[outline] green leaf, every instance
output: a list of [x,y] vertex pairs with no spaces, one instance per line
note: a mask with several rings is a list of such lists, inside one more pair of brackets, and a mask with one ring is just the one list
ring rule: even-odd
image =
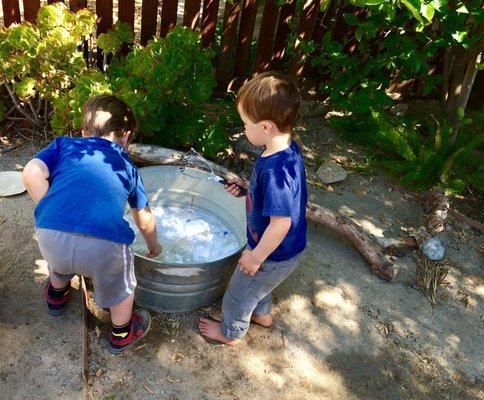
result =
[[464,117],[465,111],[463,107],[459,107],[457,111],[459,119],[463,119]]
[[348,25],[353,26],[358,25],[359,22],[357,17],[355,14],[349,13],[345,13],[344,12],[343,17]]
[[418,21],[423,24],[423,20],[420,14],[421,1],[417,0],[401,0],[401,1]]
[[364,2],[365,4],[370,6],[379,5],[386,2],[388,0],[364,0]]
[[19,82],[14,84],[15,93],[17,94],[20,99],[25,100],[35,97],[36,93],[35,89],[36,83],[35,79],[27,77],[23,79]]
[[458,43],[462,43],[467,36],[467,31],[456,31],[451,35],[453,39],[457,41]]
[[434,16],[435,10],[432,4],[422,4],[421,7],[420,12],[427,20],[427,21],[431,22]]
[[441,11],[441,9],[445,9],[447,6],[447,0],[432,0],[431,3],[436,10]]

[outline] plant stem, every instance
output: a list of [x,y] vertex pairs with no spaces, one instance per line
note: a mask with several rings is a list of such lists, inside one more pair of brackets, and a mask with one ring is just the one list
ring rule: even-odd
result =
[[39,126],[39,125],[32,116],[30,116],[28,112],[25,109],[19,102],[17,97],[8,83],[5,82],[5,86],[15,106],[20,113],[25,116],[25,117],[31,124],[35,126]]

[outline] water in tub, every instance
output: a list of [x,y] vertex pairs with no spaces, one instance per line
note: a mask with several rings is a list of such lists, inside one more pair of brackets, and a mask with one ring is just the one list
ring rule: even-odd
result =
[[[234,231],[214,215],[202,209],[189,205],[164,204],[160,203],[150,207],[156,217],[158,234],[158,240],[163,247],[163,253],[155,259],[165,263],[180,264],[185,264],[215,261],[233,254],[239,249],[240,244]],[[143,255],[147,253],[147,247],[133,220],[132,213],[127,213],[125,218],[136,234],[136,238],[132,246],[134,252]]]

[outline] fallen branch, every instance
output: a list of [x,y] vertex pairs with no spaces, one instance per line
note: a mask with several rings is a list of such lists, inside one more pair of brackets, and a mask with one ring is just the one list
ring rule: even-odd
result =
[[375,239],[370,235],[363,231],[361,227],[348,218],[337,214],[326,208],[320,206],[313,203],[309,203],[307,209],[306,216],[307,218],[335,231],[349,240],[362,255],[369,264],[374,273],[380,278],[390,281],[394,279],[398,272],[398,266],[395,265],[382,254],[382,246],[376,243]]
[[[142,144],[130,144],[128,152],[131,158],[136,163],[146,166],[151,165],[182,165],[186,153],[157,146]],[[196,158],[190,158],[186,167],[196,168],[205,171],[211,171],[206,164],[207,163],[211,166],[215,174],[227,180],[240,180],[241,178],[224,167],[207,160],[204,162]]]

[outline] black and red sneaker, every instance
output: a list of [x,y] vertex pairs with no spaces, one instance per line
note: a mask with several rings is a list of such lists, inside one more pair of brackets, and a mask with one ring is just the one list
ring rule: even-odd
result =
[[128,335],[124,338],[116,337],[111,332],[107,348],[109,352],[116,355],[121,353],[131,348],[137,342],[144,338],[150,329],[151,321],[151,317],[148,311],[140,309],[132,313],[131,320],[131,329]]
[[65,305],[70,298],[70,291],[71,285],[69,280],[68,284],[61,290],[56,290],[51,284],[50,279],[44,289],[44,298],[46,302],[47,306],[47,311],[49,315],[55,316],[59,316],[65,313]]

